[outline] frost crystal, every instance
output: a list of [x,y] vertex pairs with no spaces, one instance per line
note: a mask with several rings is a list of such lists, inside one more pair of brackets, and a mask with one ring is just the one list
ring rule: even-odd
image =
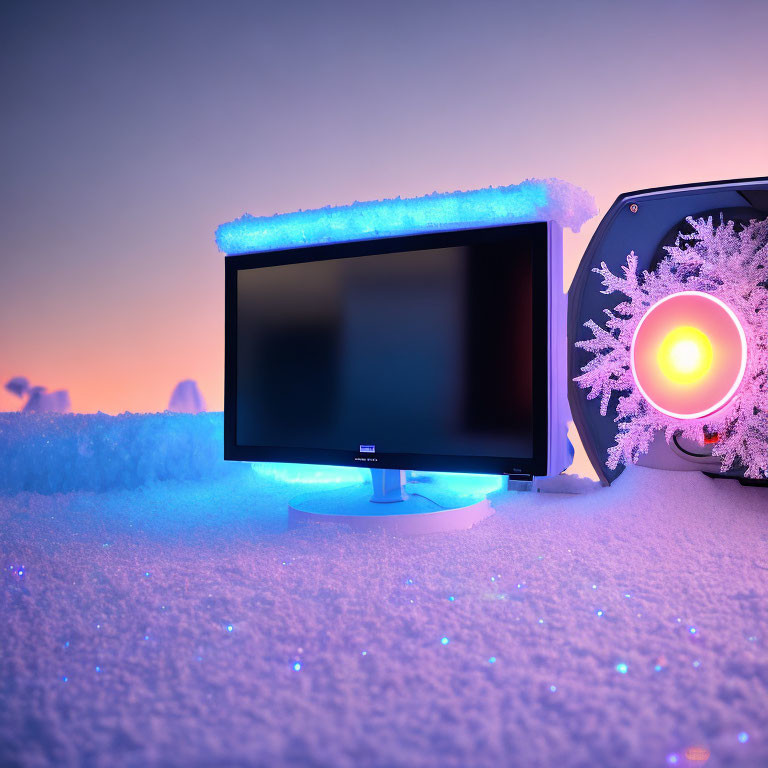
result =
[[[594,336],[575,345],[594,355],[575,380],[581,388],[589,388],[588,399],[600,398],[602,415],[606,415],[613,393],[617,392],[616,419],[618,430],[615,445],[609,449],[607,466],[613,470],[620,463],[636,462],[648,449],[658,430],[663,430],[668,443],[677,434],[704,444],[705,431],[718,434],[719,440],[713,447],[713,454],[721,458],[721,471],[742,467],[746,478],[768,478],[768,221],[752,221],[738,229],[732,221],[724,222],[722,216],[716,226],[712,218],[686,219],[693,231],[688,234],[679,233],[674,246],[665,247],[667,254],[653,272],[644,271],[638,276],[636,255],[631,251],[619,277],[613,274],[604,262],[593,270],[602,276],[605,294],[622,293],[627,299],[606,312],[605,328],[591,320],[584,324]],[[665,415],[649,404],[636,386],[630,368],[630,348],[635,329],[649,308],[667,295],[692,290],[709,293],[725,302],[741,320],[747,339],[747,366],[743,380],[732,401],[714,414],[698,419],[684,420]]]

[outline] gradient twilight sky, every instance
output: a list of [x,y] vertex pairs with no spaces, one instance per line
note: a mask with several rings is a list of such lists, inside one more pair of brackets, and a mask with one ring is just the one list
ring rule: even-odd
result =
[[[162,411],[177,380],[195,378],[212,410],[223,406],[223,258],[214,245],[214,228],[246,211],[258,215],[378,198],[515,183],[529,177],[557,176],[590,190],[603,213],[622,191],[676,183],[768,174],[768,2],[694,0],[575,2],[264,2],[18,2],[4,2],[0,14],[0,381],[24,374],[37,384],[70,389],[74,411]],[[566,234],[566,275],[569,280],[598,219],[577,235]],[[17,409],[21,402],[2,390],[0,410]]]

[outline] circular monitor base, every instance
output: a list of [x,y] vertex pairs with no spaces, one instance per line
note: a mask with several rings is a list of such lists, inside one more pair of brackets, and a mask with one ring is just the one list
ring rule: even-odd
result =
[[413,535],[469,529],[476,523],[491,515],[494,511],[487,498],[472,500],[464,496],[454,496],[441,493],[433,500],[416,493],[406,494],[406,500],[388,503],[370,502],[371,490],[369,486],[361,485],[297,496],[289,504],[289,520],[292,525],[309,522],[319,522],[343,524],[357,531],[383,530],[400,535]]

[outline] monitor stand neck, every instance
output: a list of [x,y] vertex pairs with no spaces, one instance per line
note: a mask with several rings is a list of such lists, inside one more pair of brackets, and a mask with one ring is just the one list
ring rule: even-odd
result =
[[383,469],[371,469],[372,483],[373,492],[369,501],[376,503],[385,503],[402,502],[408,500],[408,495],[405,490],[406,474],[404,470]]

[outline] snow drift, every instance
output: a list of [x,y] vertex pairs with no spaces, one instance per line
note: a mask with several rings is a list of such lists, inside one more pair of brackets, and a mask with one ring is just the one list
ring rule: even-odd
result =
[[137,487],[151,482],[167,480],[191,480],[204,481],[246,472],[250,466],[223,460],[223,417],[222,413],[198,414],[124,414],[117,416],[102,414],[58,414],[0,413],[0,491],[11,493],[26,491],[49,493],[77,491],[102,491]]

